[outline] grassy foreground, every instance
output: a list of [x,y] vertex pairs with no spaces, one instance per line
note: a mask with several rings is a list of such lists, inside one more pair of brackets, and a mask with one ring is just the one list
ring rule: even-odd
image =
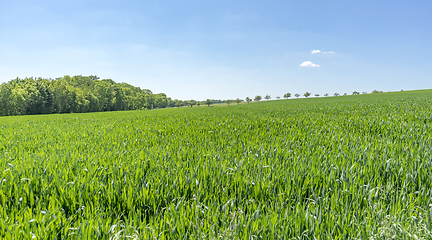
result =
[[431,239],[432,232],[432,90],[309,99],[282,100],[222,107],[200,107],[143,111],[8,117],[0,117],[0,239],[7,239],[172,239],[416,239]]

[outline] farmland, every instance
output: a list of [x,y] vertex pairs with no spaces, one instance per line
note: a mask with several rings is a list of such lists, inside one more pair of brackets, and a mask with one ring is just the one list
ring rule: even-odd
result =
[[139,239],[282,239],[347,239],[432,238],[432,90],[307,99],[295,99],[216,107],[173,108],[156,110],[4,117],[0,118],[0,238],[13,239],[102,239],[129,237]]

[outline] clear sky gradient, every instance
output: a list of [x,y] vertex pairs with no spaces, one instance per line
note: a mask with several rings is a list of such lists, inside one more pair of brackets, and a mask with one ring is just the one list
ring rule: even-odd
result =
[[54,78],[66,75],[95,75],[149,89],[156,93],[163,92],[174,99],[235,99],[269,94],[274,98],[288,92],[294,94],[308,92],[321,94],[347,93],[377,90],[390,91],[432,88],[432,1],[389,1],[285,1],[130,1],[80,1],[19,1],[0,0],[0,81],[5,82],[17,77],[35,77]]

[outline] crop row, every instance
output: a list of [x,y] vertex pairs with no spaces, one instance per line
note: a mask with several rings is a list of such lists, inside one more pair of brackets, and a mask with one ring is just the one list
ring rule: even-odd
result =
[[169,109],[149,111],[8,117],[0,119],[0,238],[75,239],[101,239],[131,237],[139,239],[219,238],[228,239],[246,239],[317,238],[321,239],[430,238],[432,227],[432,119],[431,115],[432,97],[402,97],[391,99],[331,102],[291,101],[270,101],[265,103],[225,107]]

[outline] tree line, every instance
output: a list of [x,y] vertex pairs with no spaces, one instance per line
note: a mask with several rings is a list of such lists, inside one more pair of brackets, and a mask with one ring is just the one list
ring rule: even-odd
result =
[[[253,99],[249,97],[246,97],[245,100],[248,104],[249,103],[253,101],[257,101],[258,102],[262,100],[263,98],[261,95],[256,95]],[[244,101],[243,100],[238,98],[235,100],[227,100],[221,101],[226,103],[229,105],[233,102],[239,104]],[[214,103],[212,100],[208,99],[203,103],[209,106]],[[291,97],[291,93],[288,92],[283,95],[283,98],[287,99]],[[311,93],[307,92],[306,92],[302,95],[308,99],[311,95]],[[263,99],[270,100],[271,96],[267,94]],[[383,91],[375,90],[373,90],[372,93],[383,93]],[[359,95],[360,93],[356,91],[355,91],[351,94],[354,95]],[[301,96],[301,95],[297,93],[293,95],[297,98]],[[334,96],[341,96],[338,92],[334,93]],[[327,97],[330,95],[326,92],[323,96]],[[277,96],[275,99],[280,100],[281,96]],[[315,97],[319,97],[321,95],[317,94],[314,94]],[[345,93],[342,95],[345,96],[349,94]],[[367,94],[367,92],[363,92],[362,94]]]
[[142,89],[126,83],[117,83],[110,79],[101,79],[96,76],[66,76],[54,79],[34,78],[14,79],[6,83],[0,84],[0,115],[4,116],[15,115],[40,114],[61,113],[75,113],[109,111],[130,110],[136,110],[160,108],[173,107],[180,104],[182,106],[186,105],[187,101],[173,100],[168,97],[164,93],[154,94],[148,89]]
[[[206,101],[186,100],[171,99],[163,93],[155,94],[148,89],[142,89],[126,83],[117,83],[110,79],[101,79],[96,76],[84,76],[78,75],[72,77],[67,75],[63,77],[54,79],[34,78],[14,79],[6,83],[0,84],[0,116],[41,114],[60,113],[75,113],[128,110],[138,110],[174,107],[201,105],[201,104],[209,106],[215,103],[235,103],[239,104],[244,101],[238,98],[234,100],[207,99]],[[262,100],[262,96],[258,95],[253,99],[246,97],[245,100],[248,103]],[[287,99],[291,97],[291,93],[285,93],[283,98]],[[312,94],[307,92],[302,95],[307,98]],[[268,100],[272,98],[267,94],[264,99]],[[374,90],[372,93],[379,93],[383,91]],[[359,92],[354,91],[352,95],[358,95]],[[298,98],[301,95],[297,93],[293,95]],[[339,93],[335,93],[334,96],[339,96]],[[329,96],[327,93],[323,96]],[[319,93],[314,95],[318,97]],[[275,97],[279,100],[281,97]]]
[[[287,93],[283,95],[283,98],[287,99],[291,97],[292,96],[291,93]],[[258,95],[253,99],[253,100],[259,102],[261,99],[262,101],[262,96]],[[302,95],[307,98],[311,96],[311,94],[312,93],[306,92]],[[383,91],[375,90],[373,90],[372,93],[383,93]],[[264,98],[267,100],[271,99],[271,96],[267,94]],[[247,97],[245,98],[246,102],[251,102],[252,100],[251,98]],[[356,91],[355,91],[351,94],[354,95],[359,95],[360,93]],[[301,95],[297,93],[293,95],[297,98],[301,96]],[[340,94],[336,92],[335,94],[334,92],[334,96],[340,96]],[[329,95],[327,92],[323,95],[326,97],[330,96]],[[317,94],[314,94],[315,97],[319,97],[321,95]],[[280,98],[281,97],[277,96],[276,99],[279,100]],[[345,96],[349,94],[345,93],[342,95]],[[363,92],[362,94],[367,94],[367,92]]]

